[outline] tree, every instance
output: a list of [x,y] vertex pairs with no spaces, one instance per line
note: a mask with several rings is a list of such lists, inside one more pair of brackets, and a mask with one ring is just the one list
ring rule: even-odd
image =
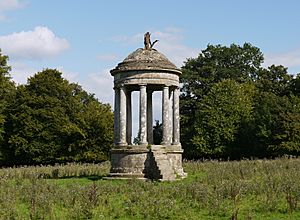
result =
[[162,129],[162,123],[159,122],[159,120],[155,120],[155,125],[153,127],[153,141],[155,145],[160,145],[162,141],[163,132]]
[[261,65],[264,59],[262,54],[259,48],[255,47],[248,43],[245,43],[242,47],[234,44],[229,47],[218,45],[214,46],[209,44],[206,49],[201,52],[197,58],[189,58],[182,68],[183,73],[181,79],[183,86],[182,92],[186,95],[194,96],[196,98],[201,98],[201,96],[206,94],[210,90],[210,86],[225,79],[230,79],[240,83],[248,82],[252,81],[258,77],[258,73],[261,69]]
[[291,80],[290,89],[292,93],[296,96],[300,96],[300,73],[298,73],[296,77]]
[[267,93],[265,92],[260,94],[257,98],[254,117],[255,117],[255,146],[259,147],[261,154],[274,157],[278,156],[282,156],[284,154],[299,155],[300,151],[300,98],[296,96],[290,96],[292,97],[285,96],[281,97],[276,95],[272,93]]
[[[241,131],[243,124],[248,123],[251,119],[252,107],[254,92],[254,86],[251,84],[240,84],[232,80],[224,80],[213,85],[210,92],[206,95],[203,98],[197,105],[195,127],[196,132],[192,138],[192,143],[195,149],[189,149],[194,156],[203,157],[216,157],[233,156],[236,150],[234,145],[237,140],[238,135]],[[239,154],[243,155],[243,150],[239,150]]]
[[6,152],[11,163],[31,164],[73,161],[100,161],[108,158],[108,150],[112,146],[113,134],[113,117],[110,106],[101,104],[91,95],[87,93],[77,84],[70,84],[67,80],[63,79],[59,71],[51,69],[46,69],[31,77],[26,85],[19,86],[17,89],[16,97],[11,107],[11,113],[8,121],[6,127],[8,133],[7,144],[8,148]]
[[281,116],[281,120],[279,121],[282,128],[281,133],[276,135],[275,138],[276,139],[280,141],[280,145],[277,147],[275,147],[276,152],[280,155],[284,154],[295,155],[300,155],[300,97],[298,96],[292,96],[289,100],[289,105],[287,111],[280,115]]
[[84,132],[84,138],[79,140],[78,143],[73,145],[73,149],[75,150],[73,160],[78,161],[92,162],[95,161],[103,161],[108,159],[109,152],[113,145],[113,114],[110,105],[100,103],[94,96],[89,94],[85,91],[78,85],[73,85],[76,86],[78,91],[75,95],[78,99],[79,103],[81,103],[81,107],[79,115],[77,117],[81,118],[80,126]]
[[12,68],[7,64],[8,58],[8,56],[2,55],[1,50],[0,48],[0,164],[3,159],[4,161],[3,154],[3,144],[5,133],[4,129],[4,125],[6,121],[7,115],[7,107],[10,101],[13,100],[14,95],[15,91],[15,86],[10,77],[9,72]]
[[[259,71],[261,71],[261,65],[264,59],[262,54],[258,48],[246,42],[243,46],[233,44],[229,47],[218,45],[208,45],[206,49],[201,52],[197,58],[192,58],[188,59],[182,69],[183,74],[181,78],[182,88],[180,113],[181,113],[181,141],[185,150],[185,156],[194,158],[205,155],[221,155],[225,148],[224,144],[217,149],[216,144],[225,138],[228,142],[231,133],[218,140],[213,140],[212,134],[208,135],[210,131],[200,127],[202,122],[208,124],[211,119],[204,115],[207,121],[205,122],[200,118],[205,111],[209,112],[202,103],[204,99],[210,106],[211,110],[215,109],[214,104],[219,104],[211,100],[215,95],[221,102],[223,97],[217,97],[216,90],[226,90],[227,84],[231,84],[235,85],[233,81],[238,83],[234,88],[243,90],[239,84],[250,84],[258,78]],[[215,85],[227,79],[232,81],[220,84],[214,88]],[[214,142],[214,145],[209,147],[210,142]],[[229,91],[237,96],[239,95],[233,91]],[[228,131],[231,128],[222,128]],[[230,103],[226,106],[230,109]],[[210,112],[216,116],[217,113]],[[242,102],[235,104],[241,105]],[[215,128],[219,127],[216,123]],[[211,129],[210,125],[207,129]],[[229,99],[225,94],[224,95]]]
[[256,83],[256,85],[262,93],[263,92],[267,92],[272,93],[279,96],[288,95],[291,93],[290,89],[292,78],[292,76],[287,72],[287,68],[281,65],[278,66],[272,65],[266,69],[262,69],[261,71],[258,71],[258,75]]
[[134,137],[133,144],[138,145],[141,143],[141,136],[140,138],[141,134],[140,130],[139,129],[136,137]]
[[[155,125],[153,127],[153,144],[158,145],[160,145],[162,140],[162,123],[159,123],[159,120],[155,120]],[[133,142],[135,145],[139,145],[141,141],[140,134],[141,136],[141,133],[139,129],[136,138],[135,136]]]

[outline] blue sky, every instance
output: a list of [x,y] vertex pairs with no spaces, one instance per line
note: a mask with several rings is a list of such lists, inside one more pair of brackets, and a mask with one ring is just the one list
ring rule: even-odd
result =
[[[224,45],[249,43],[260,48],[265,56],[265,65],[281,64],[289,68],[290,73],[300,73],[300,1],[294,0],[248,0],[206,0],[154,0],[150,1],[140,0],[88,0],[0,0],[0,47],[3,53],[9,55],[12,68],[11,76],[18,83],[26,83],[27,77],[31,76],[44,68],[57,68],[63,72],[63,76],[73,82],[77,82],[90,93],[94,93],[99,100],[113,104],[112,78],[109,71],[125,58],[129,53],[143,46],[143,34],[147,31],[152,32],[152,38],[161,40],[154,46],[164,54],[180,68],[187,57],[194,57],[209,44],[220,44]],[[157,117],[161,114],[156,112]]]

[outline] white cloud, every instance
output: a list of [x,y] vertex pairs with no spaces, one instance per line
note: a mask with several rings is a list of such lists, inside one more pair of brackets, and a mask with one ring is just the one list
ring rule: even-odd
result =
[[25,6],[25,3],[19,0],[0,0],[0,21],[4,21],[8,19],[7,18],[5,14],[3,13],[7,11],[16,10],[22,8]]
[[97,60],[102,61],[114,61],[118,59],[118,56],[115,54],[102,54],[97,56]]
[[266,54],[265,57],[265,66],[271,66],[272,64],[279,65],[283,65],[290,68],[298,67],[300,72],[300,48],[296,49],[294,49],[294,50],[281,53],[271,54]]
[[0,13],[0,21],[5,21],[6,20],[6,16]]
[[27,62],[13,61],[9,61],[9,65],[12,66],[11,76],[12,76],[13,81],[17,83],[18,84],[26,84],[29,77],[31,77],[35,74],[41,71],[45,68],[58,69],[61,73],[62,71],[62,76],[70,82],[78,82],[79,76],[79,74],[68,71],[67,71],[62,67],[44,67],[35,62],[35,65],[31,65]]
[[33,67],[23,62],[13,61],[12,61],[8,63],[10,64],[8,65],[12,66],[11,76],[12,76],[13,81],[17,83],[18,84],[23,84],[27,83],[27,79],[31,76],[32,76],[39,71]]
[[141,39],[143,39],[144,34],[140,33],[134,35],[133,36],[123,35],[114,36],[111,40],[117,43],[128,44],[135,44],[141,41],[142,43]]
[[[62,73],[62,77],[66,79],[71,83],[77,83],[83,87],[83,89],[90,93],[94,93],[97,98],[103,103],[109,103],[113,106],[114,93],[113,86],[113,78],[110,74],[109,69],[105,69],[98,72],[94,73],[87,74],[85,78],[81,77],[79,73],[73,72],[67,70],[63,67],[56,67]],[[26,63],[17,61],[9,62],[9,64],[13,67],[11,73],[12,79],[18,84],[26,84],[28,78],[39,72],[43,70],[43,67],[35,68],[30,65]],[[54,67],[48,67],[51,68],[56,68]]]
[[69,43],[66,39],[57,37],[51,30],[46,27],[38,26],[32,31],[24,31],[16,33],[11,34],[6,36],[0,36],[0,48],[8,54],[13,58],[38,59],[53,57],[59,54],[65,50],[69,47]]
[[66,70],[65,69],[64,67],[57,67],[56,69],[62,73],[62,77],[66,79],[71,83],[77,83],[81,85],[79,81],[80,81],[80,77],[79,73]]
[[96,73],[92,73],[88,74],[87,78],[80,82],[84,89],[90,93],[94,93],[95,95],[99,100],[100,101],[104,103],[109,103],[113,106],[114,91],[113,88],[113,78],[110,74],[110,70],[109,69],[105,69]]
[[191,48],[187,46],[182,42],[184,38],[182,31],[178,29],[170,28],[168,28],[163,31],[154,31],[152,34],[152,40],[158,39],[159,41],[154,47],[159,51],[166,55],[176,66],[180,68],[186,60],[188,58],[195,57],[199,54],[200,50],[200,49],[195,48]]
[[0,0],[0,12],[12,10],[18,9],[24,7],[25,4],[22,1],[18,0]]

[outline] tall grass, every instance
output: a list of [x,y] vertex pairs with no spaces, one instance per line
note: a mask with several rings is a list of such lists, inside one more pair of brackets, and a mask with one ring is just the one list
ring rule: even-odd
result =
[[68,163],[64,165],[46,166],[41,165],[39,166],[24,166],[20,167],[4,168],[0,169],[0,179],[21,179],[36,178],[40,179],[59,178],[77,177],[90,176],[94,175],[95,176],[100,176],[106,175],[109,171],[109,162],[105,162],[100,164],[78,163]]
[[185,180],[173,182],[157,182],[133,180],[106,180],[100,179],[109,172],[109,163],[97,164],[69,164],[64,166],[42,167],[29,167],[0,169],[0,219],[300,219],[300,159],[287,159],[283,158],[276,160],[261,160],[233,162],[221,162],[213,161],[201,162],[197,161],[189,162],[184,162],[184,167],[189,175]]

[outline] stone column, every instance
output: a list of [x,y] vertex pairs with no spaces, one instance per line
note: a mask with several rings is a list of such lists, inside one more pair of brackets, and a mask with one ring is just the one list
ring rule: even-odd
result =
[[114,141],[115,145],[119,144],[120,140],[120,128],[119,124],[120,108],[120,89],[116,87],[113,89],[115,90],[114,105]]
[[120,120],[119,118],[120,124],[120,136],[119,145],[123,146],[126,145],[127,145],[126,138],[126,119],[127,121],[126,110],[127,107],[126,102],[126,89],[123,85],[120,89]]
[[173,98],[172,100],[174,91],[169,88],[169,128],[168,130],[169,134],[168,139],[168,143],[172,143],[173,137]]
[[140,85],[140,116],[139,121],[140,119],[140,125],[139,129],[140,133],[140,144],[145,145],[147,145],[147,98],[146,89],[146,85]]
[[176,87],[173,94],[173,143],[171,144],[175,145],[179,145],[180,143],[180,122],[179,105],[179,99],[180,91],[178,87]]
[[132,108],[131,95],[131,91],[127,91],[126,97],[127,99],[127,107],[126,111],[127,115],[127,136],[126,140],[127,138],[127,142],[130,146],[132,143]]
[[163,132],[162,145],[166,145],[170,144],[169,139],[169,104],[169,88],[168,86],[164,86],[163,90],[162,99],[162,120]]
[[153,117],[152,100],[152,95],[153,91],[147,91],[147,135],[148,139],[147,139],[149,144],[153,144]]

